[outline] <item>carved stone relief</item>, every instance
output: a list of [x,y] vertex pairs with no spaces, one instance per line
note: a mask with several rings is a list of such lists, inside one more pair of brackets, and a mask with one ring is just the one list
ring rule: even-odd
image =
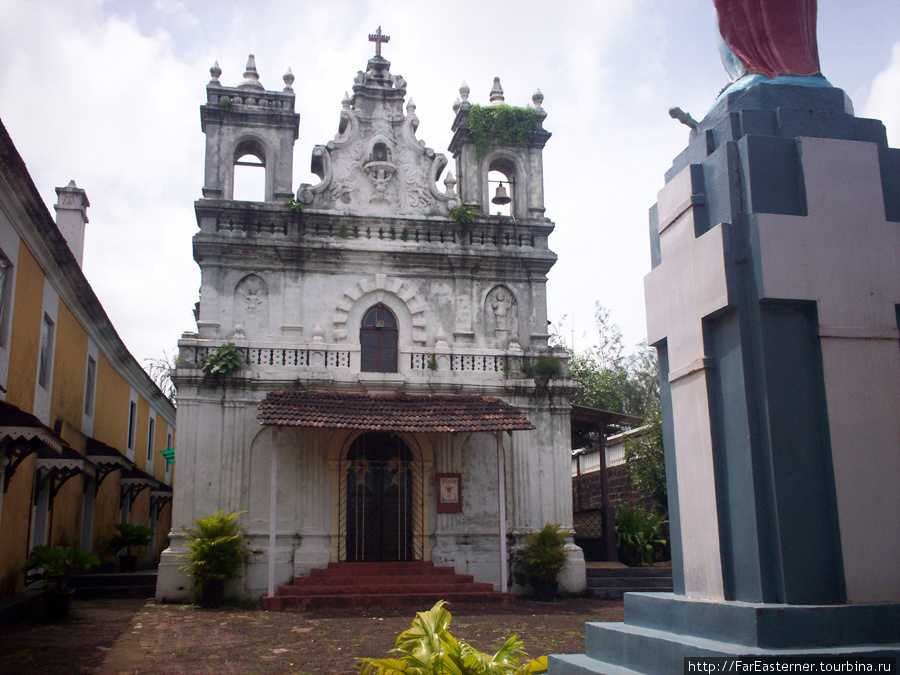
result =
[[490,342],[493,337],[492,346],[502,349],[507,347],[513,341],[518,342],[519,327],[518,322],[518,306],[514,295],[506,286],[498,285],[491,290],[486,297],[485,303],[486,335]]
[[453,177],[447,173],[443,191],[437,187],[437,180],[447,163],[446,156],[436,153],[415,136],[418,125],[414,104],[410,98],[406,114],[402,112],[403,98],[395,95],[399,92],[405,93],[406,82],[401,76],[391,76],[379,62],[376,69],[358,73],[354,83],[354,96],[343,98],[339,135],[324,146],[316,146],[313,158],[313,172],[320,176],[322,182],[315,186],[303,184],[298,191],[298,200],[313,208],[336,209],[342,212],[379,215],[388,211],[403,215],[426,215],[445,214],[460,202]]
[[236,286],[234,296],[234,331],[236,335],[242,334],[251,339],[267,335],[269,331],[269,291],[266,283],[259,275],[251,274],[244,277]]

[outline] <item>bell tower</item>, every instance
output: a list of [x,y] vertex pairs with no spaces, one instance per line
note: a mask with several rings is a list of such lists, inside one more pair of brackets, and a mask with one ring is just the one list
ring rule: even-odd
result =
[[542,107],[543,97],[539,89],[532,95],[533,107],[519,108],[507,105],[499,79],[495,76],[488,106],[475,106],[469,102],[470,87],[464,82],[459,90],[460,97],[453,106],[456,114],[452,127],[454,134],[449,147],[456,162],[462,203],[477,207],[485,216],[489,213],[492,191],[502,184],[492,185],[488,175],[497,171],[505,177],[503,188],[510,200],[510,214],[517,219],[544,219],[544,201],[542,151],[551,134],[541,126],[547,114]]
[[[292,165],[293,145],[298,136],[300,114],[294,112],[295,96],[292,86],[294,78],[289,68],[283,77],[285,86],[282,92],[266,90],[260,82],[255,63],[255,58],[251,53],[241,82],[235,87],[224,87],[219,80],[222,71],[217,62],[209,69],[212,77],[207,86],[207,103],[201,107],[202,129],[206,136],[205,172],[202,193],[204,198],[231,200],[234,195],[234,171],[237,164],[249,164],[263,167],[265,171],[265,202],[282,201],[292,198]],[[254,158],[254,162],[243,162],[246,157]]]

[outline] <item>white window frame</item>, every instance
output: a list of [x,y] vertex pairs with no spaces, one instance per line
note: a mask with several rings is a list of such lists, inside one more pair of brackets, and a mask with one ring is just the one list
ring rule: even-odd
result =
[[40,330],[37,385],[47,391],[50,390],[52,383],[56,323],[50,317],[45,311],[42,315]]
[[91,354],[88,354],[87,359],[85,374],[84,416],[89,417],[93,417],[96,390],[97,362]]
[[[53,385],[55,354],[55,344],[57,339],[58,321],[59,295],[46,276],[44,282],[41,318],[36,337],[39,343],[38,356],[35,373],[34,398],[32,413],[42,422],[49,426],[53,424],[50,418],[51,394]],[[41,338],[46,320],[53,326],[49,336],[49,348],[45,348],[46,341]],[[42,367],[44,369],[43,378],[41,376]]]
[[14,308],[16,281],[16,268],[20,243],[19,235],[7,221],[0,219],[0,254],[9,265],[6,269],[2,300],[3,310],[0,316],[0,385],[3,389],[0,393],[0,400],[6,400],[6,394],[4,390],[8,389],[9,347],[11,336],[11,327]]
[[145,470],[152,475],[152,469],[154,461],[154,443],[156,431],[156,413],[151,409],[149,416],[148,424],[147,453],[146,468]]
[[[94,421],[96,416],[96,409],[99,384],[99,372],[100,356],[98,347],[89,337],[88,342],[87,354],[85,360],[85,403],[82,413],[82,422],[81,431],[87,436],[93,436]],[[89,393],[88,388],[88,374],[89,364],[93,360],[94,364],[94,370],[93,391]]]
[[11,295],[10,290],[13,274],[13,269],[12,265],[0,250],[0,347],[7,348],[8,338],[8,327],[10,312],[10,305]]
[[132,396],[129,401],[128,418],[128,427],[126,443],[126,455],[129,460],[134,461],[135,457],[135,449],[137,422],[138,408],[137,400]]

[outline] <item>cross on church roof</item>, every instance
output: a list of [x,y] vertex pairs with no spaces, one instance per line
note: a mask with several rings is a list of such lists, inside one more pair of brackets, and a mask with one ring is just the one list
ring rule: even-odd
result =
[[381,47],[382,43],[387,43],[390,39],[390,35],[383,35],[382,31],[380,24],[379,26],[374,34],[369,34],[368,39],[371,42],[376,42],[376,56],[381,57]]

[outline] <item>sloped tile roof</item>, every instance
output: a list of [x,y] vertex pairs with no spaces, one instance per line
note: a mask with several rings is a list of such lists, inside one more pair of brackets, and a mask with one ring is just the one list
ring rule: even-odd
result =
[[410,395],[401,393],[390,395],[374,395],[338,392],[283,391],[269,393],[259,406],[258,418],[263,425],[415,432],[480,432],[530,430],[535,428],[520,410],[498,398],[473,395]]
[[28,445],[32,451],[42,447],[50,448],[60,456],[63,452],[63,448],[68,445],[54,432],[34,415],[4,401],[0,401],[0,441],[8,439]]

